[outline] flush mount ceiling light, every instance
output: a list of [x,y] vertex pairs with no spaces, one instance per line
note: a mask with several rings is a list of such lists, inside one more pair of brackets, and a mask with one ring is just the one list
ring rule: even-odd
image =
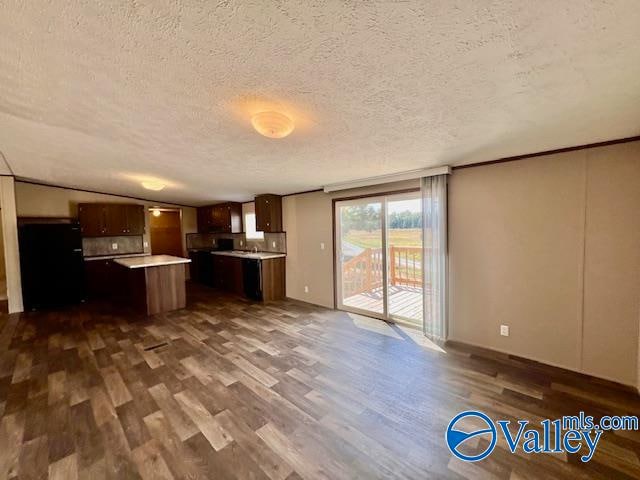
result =
[[256,131],[262,135],[269,138],[283,138],[289,135],[294,129],[294,122],[288,117],[281,113],[273,111],[263,111],[252,116],[251,122]]
[[161,214],[161,210],[159,209],[154,209],[153,208],[152,213],[154,217],[159,217]]
[[165,188],[166,185],[163,183],[155,181],[142,181],[141,184],[144,188],[150,190],[155,191],[159,191]]

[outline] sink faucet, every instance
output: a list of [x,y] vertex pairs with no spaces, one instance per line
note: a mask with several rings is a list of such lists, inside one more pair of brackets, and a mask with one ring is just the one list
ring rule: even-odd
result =
[[258,249],[257,245],[255,245],[252,247],[252,251],[255,253],[258,253]]

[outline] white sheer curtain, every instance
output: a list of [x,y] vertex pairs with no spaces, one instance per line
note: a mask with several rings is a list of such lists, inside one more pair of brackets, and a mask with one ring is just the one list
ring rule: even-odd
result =
[[448,175],[437,175],[439,176],[423,177],[421,181],[423,226],[423,276],[424,296],[423,300],[424,316],[423,328],[425,335],[437,340],[447,340],[447,283],[448,279],[447,270],[447,179]]

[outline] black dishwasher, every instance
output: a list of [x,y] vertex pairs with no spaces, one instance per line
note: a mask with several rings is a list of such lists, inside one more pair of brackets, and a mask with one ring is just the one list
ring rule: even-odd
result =
[[245,259],[243,261],[243,277],[244,291],[246,296],[251,299],[261,301],[262,299],[262,284],[261,261],[256,259]]

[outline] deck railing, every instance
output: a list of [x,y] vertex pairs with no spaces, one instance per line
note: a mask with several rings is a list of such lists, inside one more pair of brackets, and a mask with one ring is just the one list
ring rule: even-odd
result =
[[[343,264],[342,278],[343,294],[345,298],[365,292],[370,292],[382,286],[383,278],[383,257],[381,248],[368,248]],[[405,286],[422,287],[422,247],[407,247],[389,246],[389,265],[388,278],[391,286]]]
[[407,247],[389,246],[389,282],[391,286],[401,285],[410,286],[421,286],[423,282],[422,279],[422,247]]
[[343,293],[345,298],[364,292],[368,292],[373,290],[382,286],[383,272],[383,257],[381,248],[367,248],[362,252],[349,260],[343,264]]

